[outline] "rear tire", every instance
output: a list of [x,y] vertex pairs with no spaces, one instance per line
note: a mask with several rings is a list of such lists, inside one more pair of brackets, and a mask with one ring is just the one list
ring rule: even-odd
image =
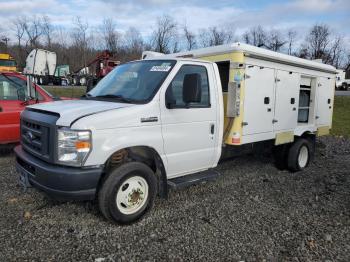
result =
[[104,181],[98,193],[98,201],[100,210],[104,217],[113,222],[121,224],[129,224],[138,220],[144,216],[149,211],[153,205],[157,190],[157,181],[154,172],[145,164],[138,162],[129,162],[113,170]]
[[295,172],[300,171],[304,169],[309,165],[310,161],[311,160],[314,153],[314,149],[313,140],[304,138],[299,138],[292,144],[289,150],[288,154],[287,165],[289,170],[293,172]]
[[349,89],[349,84],[348,84],[344,82],[341,86],[340,89],[341,90],[348,91]]

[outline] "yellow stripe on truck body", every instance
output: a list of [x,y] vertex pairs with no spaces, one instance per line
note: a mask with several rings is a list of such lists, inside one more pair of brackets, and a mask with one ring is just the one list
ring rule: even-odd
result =
[[[243,52],[232,52],[223,54],[208,56],[197,57],[201,59],[213,62],[230,62],[229,82],[237,81],[239,77],[234,77],[239,75],[240,81],[240,116],[236,117],[231,120],[226,116],[227,108],[227,92],[223,92],[225,118],[224,116],[224,135],[225,143],[229,145],[241,145],[242,141],[242,125],[244,113],[244,109],[243,105],[245,90],[245,82],[244,78],[245,74],[245,57]],[[236,65],[243,65],[242,67],[234,66]],[[230,127],[227,125],[230,124]]]

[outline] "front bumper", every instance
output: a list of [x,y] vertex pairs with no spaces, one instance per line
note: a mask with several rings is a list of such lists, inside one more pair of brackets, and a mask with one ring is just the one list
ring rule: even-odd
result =
[[34,187],[45,193],[52,198],[62,200],[91,200],[95,199],[99,181],[103,171],[103,167],[83,168],[85,167],[67,167],[48,163],[37,158],[29,154],[22,149],[22,146],[18,146],[14,149],[16,157],[16,167],[18,172],[26,175],[30,184]]

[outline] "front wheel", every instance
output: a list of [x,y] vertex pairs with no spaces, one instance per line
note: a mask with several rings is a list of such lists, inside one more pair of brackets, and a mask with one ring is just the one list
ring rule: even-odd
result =
[[134,222],[144,216],[153,205],[157,190],[157,182],[154,172],[145,164],[137,162],[129,162],[113,170],[101,186],[98,196],[99,207],[102,214],[109,220],[122,224],[126,224]]

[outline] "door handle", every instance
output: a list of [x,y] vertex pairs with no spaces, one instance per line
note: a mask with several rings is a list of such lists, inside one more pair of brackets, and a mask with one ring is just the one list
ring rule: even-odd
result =
[[264,104],[269,104],[270,102],[270,97],[264,97]]
[[210,133],[213,135],[215,131],[215,126],[216,125],[212,124],[210,126]]

